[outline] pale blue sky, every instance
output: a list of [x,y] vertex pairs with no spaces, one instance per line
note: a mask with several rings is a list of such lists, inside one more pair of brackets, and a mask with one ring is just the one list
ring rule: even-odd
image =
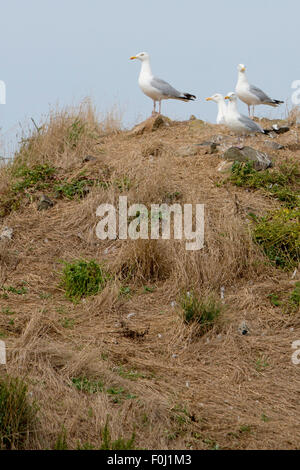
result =
[[[140,62],[130,62],[129,57],[141,51],[150,53],[153,72],[179,89],[197,95],[198,101],[191,103],[168,101],[163,102],[162,112],[170,117],[183,120],[194,114],[198,117],[213,122],[216,116],[216,106],[212,103],[206,103],[205,98],[215,92],[227,93],[235,88],[237,77],[237,64],[242,63],[247,64],[249,81],[265,90],[272,98],[285,100],[291,97],[291,82],[300,78],[299,61],[299,31],[300,3],[294,0],[252,0],[248,2],[237,0],[146,0],[79,0],[0,0],[0,65],[0,80],[5,81],[7,88],[7,105],[0,105],[1,141],[13,138],[20,122],[24,128],[32,116],[38,122],[48,111],[50,106],[76,104],[86,96],[91,96],[100,112],[105,112],[117,104],[123,112],[124,124],[128,126],[150,115],[152,108],[152,101],[143,95],[137,84]],[[267,107],[257,108],[258,114],[270,117],[279,117],[285,113],[285,105],[277,110]],[[240,102],[239,107],[242,112],[247,113],[246,105]],[[0,154],[6,151],[7,145],[1,148]]]

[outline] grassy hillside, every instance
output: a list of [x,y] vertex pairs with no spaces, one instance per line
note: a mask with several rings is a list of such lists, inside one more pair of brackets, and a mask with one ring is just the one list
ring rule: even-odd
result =
[[[186,122],[152,121],[132,131],[121,130],[119,121],[112,115],[100,122],[88,104],[79,109],[53,113],[42,126],[22,142],[21,148],[11,164],[0,169],[0,234],[5,226],[13,229],[13,238],[0,240],[0,340],[6,341],[8,365],[0,367],[0,448],[74,449],[80,448],[199,449],[295,449],[300,447],[299,367],[292,364],[292,343],[300,339],[299,229],[299,163],[300,159],[299,128],[291,122],[291,130],[273,139],[263,136],[247,138],[246,144],[270,154],[274,164],[272,169],[258,172],[250,165],[234,165],[233,169],[219,171],[223,153],[236,139],[223,128],[195,120]],[[198,252],[186,252],[185,241],[101,241],[96,237],[97,207],[102,203],[118,203],[119,195],[127,195],[129,203],[205,203],[205,248]],[[43,194],[54,203],[48,210],[38,210]],[[265,141],[279,143],[284,147],[275,151]],[[198,145],[212,140],[220,142],[220,146]]]

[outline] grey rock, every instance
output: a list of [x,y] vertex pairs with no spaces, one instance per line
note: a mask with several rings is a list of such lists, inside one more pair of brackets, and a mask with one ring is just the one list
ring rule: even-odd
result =
[[242,148],[234,147],[229,148],[224,154],[223,157],[225,160],[235,162],[235,161],[242,162],[247,162],[251,161],[254,162],[254,167],[257,171],[264,170],[268,168],[272,167],[272,162],[270,158],[267,154],[247,146]]
[[47,196],[43,195],[43,197],[42,195],[38,204],[38,211],[47,210],[53,207],[54,206],[54,202],[49,198]]
[[191,146],[187,146],[179,147],[176,151],[176,156],[181,157],[185,157],[194,156],[198,153],[199,149],[198,149],[197,145],[189,145]]
[[220,144],[213,141],[206,141],[196,145],[198,147],[206,147],[208,148],[207,153],[213,154],[218,153],[218,146],[220,146]]
[[275,142],[269,141],[264,141],[264,145],[274,150],[279,150],[284,149],[284,146]]
[[92,161],[96,161],[97,159],[96,157],[89,155],[88,155],[83,159],[83,163],[87,163]]
[[13,234],[13,229],[8,227],[4,227],[2,231],[0,233],[0,241],[8,240],[12,240]]

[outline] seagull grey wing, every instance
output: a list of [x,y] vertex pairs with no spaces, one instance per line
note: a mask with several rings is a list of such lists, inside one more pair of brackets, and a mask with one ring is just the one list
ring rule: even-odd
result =
[[178,98],[182,98],[182,93],[181,93],[174,88],[168,83],[167,82],[156,77],[153,77],[153,78],[150,83],[152,87],[156,88],[161,94],[167,97]]
[[256,96],[262,103],[267,102],[272,102],[273,100],[265,93],[260,89],[252,85],[250,85],[250,92]]
[[258,132],[262,133],[263,131],[263,129],[255,122],[251,119],[246,116],[242,115],[240,115],[238,119],[242,124],[245,128],[251,132]]

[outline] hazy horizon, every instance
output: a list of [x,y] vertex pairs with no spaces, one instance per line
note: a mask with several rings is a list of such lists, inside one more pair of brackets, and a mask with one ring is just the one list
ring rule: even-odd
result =
[[[28,0],[22,4],[16,0],[2,4],[0,34],[2,47],[0,80],[4,81],[7,87],[6,104],[0,106],[1,147],[0,155],[10,153],[10,142],[16,142],[15,133],[31,125],[31,116],[37,123],[56,105],[62,107],[78,104],[89,95],[100,113],[105,113],[117,105],[123,115],[123,122],[126,128],[149,116],[152,110],[152,101],[141,93],[137,82],[141,63],[130,62],[129,57],[141,51],[146,51],[150,54],[153,73],[179,89],[197,95],[197,101],[190,103],[163,101],[162,113],[174,119],[186,120],[193,114],[206,121],[215,122],[217,111],[216,104],[205,102],[205,98],[216,92],[225,93],[235,89],[237,78],[237,64],[246,63],[249,81],[260,87],[273,98],[289,102],[293,91],[290,86],[294,80],[300,79],[299,65],[296,61],[298,50],[298,19],[300,15],[300,5],[291,0],[287,0],[284,4],[268,0],[261,1],[255,0],[248,4],[234,0],[224,2],[213,0],[208,4],[193,0],[188,0],[183,4],[177,0],[160,2],[154,0],[150,2],[133,0],[128,2],[112,0],[109,4],[95,0],[88,0],[84,3],[78,0],[50,1]],[[285,116],[286,104],[277,109],[262,106],[256,108],[256,115],[275,118]],[[240,102],[239,110],[247,115],[247,106]]]

